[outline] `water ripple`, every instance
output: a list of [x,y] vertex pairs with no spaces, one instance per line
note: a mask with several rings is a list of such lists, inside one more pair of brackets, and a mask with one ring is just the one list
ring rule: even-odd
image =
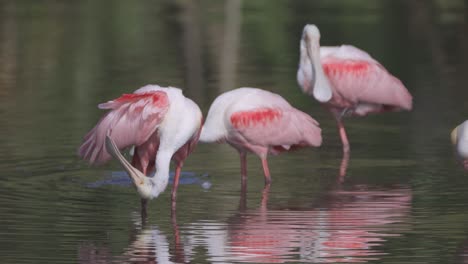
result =
[[338,263],[365,262],[379,259],[386,253],[380,248],[389,239],[395,239],[406,229],[404,223],[408,222],[412,199],[412,190],[404,186],[397,186],[392,189],[373,189],[367,186],[358,186],[348,190],[334,190],[326,198],[326,207],[269,209],[268,202],[268,191],[264,192],[260,207],[251,209],[240,206],[240,209],[224,221],[212,220],[200,220],[179,225],[174,217],[171,221],[171,230],[166,231],[155,225],[142,225],[137,218],[131,241],[119,256],[108,256],[108,249],[95,249],[88,244],[79,247],[80,259],[97,259],[93,252],[105,252],[99,258],[111,258],[117,262],[155,261],[159,263],[168,263],[193,262],[204,254],[204,258],[212,262],[279,263],[295,261],[321,263]]

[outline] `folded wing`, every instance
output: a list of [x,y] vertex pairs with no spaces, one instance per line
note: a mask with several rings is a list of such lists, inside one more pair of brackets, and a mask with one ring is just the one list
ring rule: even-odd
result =
[[390,74],[383,66],[373,59],[367,53],[352,46],[342,46],[340,47],[325,47],[324,51],[321,51],[321,60],[324,71],[334,88],[336,94],[344,98],[352,103],[364,103],[379,104],[393,106],[408,110],[412,109],[412,97],[406,88],[399,79]]
[[112,138],[119,149],[122,149],[133,145],[138,146],[144,143],[157,130],[163,119],[169,107],[169,102],[167,94],[163,91],[150,91],[142,93],[125,94],[114,100],[99,105],[99,109],[107,109],[109,110],[100,120],[92,130],[87,133],[79,150],[79,156],[93,164],[98,164],[108,161],[111,157],[105,148],[105,139],[107,134]]
[[286,109],[264,108],[259,108],[246,111],[241,111],[233,113],[230,118],[231,124],[233,130],[231,134],[238,141],[255,146],[267,147],[271,150],[287,150],[292,147],[303,146],[320,146],[322,141],[321,134],[321,130],[317,121],[305,113],[291,107]]

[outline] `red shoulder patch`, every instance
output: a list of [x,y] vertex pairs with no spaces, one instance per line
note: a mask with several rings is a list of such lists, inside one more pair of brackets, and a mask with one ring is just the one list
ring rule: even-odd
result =
[[151,99],[153,104],[160,107],[166,105],[168,99],[166,93],[162,91],[156,91],[154,92],[142,93],[134,94],[136,93],[128,94],[124,94],[120,97],[114,100],[116,102],[121,104],[130,102],[134,102],[138,100],[145,99]]
[[368,62],[364,61],[348,60],[344,60],[346,61],[334,61],[326,63],[325,62],[322,66],[326,75],[334,75],[342,73],[346,73],[361,74],[365,72],[369,69],[370,66]]
[[230,120],[232,124],[235,128],[244,127],[254,126],[260,124],[265,125],[270,122],[281,117],[282,115],[281,111],[276,109],[268,108],[259,109],[248,111],[242,111],[236,112],[231,115]]
[[147,104],[149,99],[151,104],[155,107],[159,108],[163,108],[167,107],[169,103],[168,98],[166,93],[162,91],[151,92],[134,94],[135,93],[129,94],[124,94],[118,98],[114,100],[99,104],[98,107],[101,109],[115,109],[125,104],[130,104],[137,108],[141,110],[143,106]]

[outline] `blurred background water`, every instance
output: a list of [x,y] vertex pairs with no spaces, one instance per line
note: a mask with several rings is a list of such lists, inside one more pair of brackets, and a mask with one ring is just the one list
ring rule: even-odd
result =
[[[468,263],[468,177],[454,156],[449,139],[450,130],[468,117],[468,5],[464,0],[365,1],[307,0],[149,1],[62,1],[2,0],[0,7],[0,263],[226,263],[239,262],[262,263],[300,262],[439,263]],[[319,149],[306,149],[270,158],[273,183],[270,190],[264,190],[261,165],[257,157],[249,156],[249,179],[247,193],[241,193],[239,157],[236,151],[225,145],[199,145],[186,162],[178,194],[177,215],[170,216],[170,191],[150,203],[147,222],[142,223],[139,213],[139,198],[119,166],[114,161],[102,167],[90,167],[75,155],[84,135],[103,114],[96,105],[149,83],[181,87],[206,113],[212,100],[220,93],[241,86],[259,87],[280,94],[298,108],[310,114],[319,121],[323,130],[324,144]],[[306,23],[316,23],[322,31],[321,45],[351,44],[367,51],[405,84],[414,97],[414,111],[347,119],[346,124],[352,149],[345,177],[340,179],[341,145],[334,121],[330,114],[299,90],[296,79],[301,31]]]

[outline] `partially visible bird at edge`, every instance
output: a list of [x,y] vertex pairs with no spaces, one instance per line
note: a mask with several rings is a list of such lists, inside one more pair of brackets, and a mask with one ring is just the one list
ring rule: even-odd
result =
[[451,137],[452,144],[454,145],[456,154],[457,156],[461,161],[466,171],[467,170],[468,172],[468,120],[466,120],[452,130]]

